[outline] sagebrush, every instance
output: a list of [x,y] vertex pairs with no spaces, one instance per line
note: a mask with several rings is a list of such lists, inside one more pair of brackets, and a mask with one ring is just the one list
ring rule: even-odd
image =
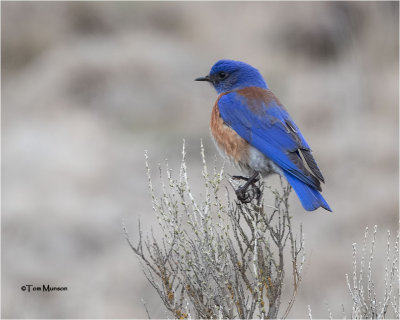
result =
[[[288,202],[291,187],[281,182],[281,191],[264,186],[263,182],[258,182],[257,188],[261,189],[261,194],[267,190],[274,195],[274,203],[270,205],[264,204],[262,196],[248,203],[242,203],[230,198],[229,190],[221,190],[224,175],[223,168],[209,172],[204,154],[204,149],[201,144],[201,153],[203,164],[204,197],[196,197],[192,194],[187,173],[185,146],[182,152],[182,160],[179,174],[175,177],[167,162],[165,172],[160,169],[161,193],[156,195],[150,173],[147,156],[146,161],[148,180],[154,210],[157,216],[162,235],[158,238],[152,233],[144,236],[139,226],[139,239],[135,245],[127,238],[133,250],[140,259],[145,276],[157,292],[166,308],[177,318],[274,318],[287,316],[294,302],[297,291],[301,281],[301,273],[304,262],[304,237],[301,226],[297,235],[293,231]],[[289,273],[292,290],[291,299],[282,304],[282,287],[287,273]]]

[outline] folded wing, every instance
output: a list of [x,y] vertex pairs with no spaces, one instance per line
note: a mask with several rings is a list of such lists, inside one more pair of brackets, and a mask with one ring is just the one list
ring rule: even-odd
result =
[[321,191],[320,181],[325,181],[312,154],[309,146],[302,135],[299,129],[284,108],[274,96],[271,91],[256,87],[250,87],[225,94],[218,100],[218,105],[222,119],[243,138],[277,164],[280,168],[316,190]]

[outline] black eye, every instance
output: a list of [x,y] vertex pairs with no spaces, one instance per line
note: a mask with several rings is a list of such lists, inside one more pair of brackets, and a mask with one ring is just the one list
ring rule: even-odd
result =
[[226,78],[227,74],[224,72],[222,71],[218,73],[218,78],[221,80],[225,78]]

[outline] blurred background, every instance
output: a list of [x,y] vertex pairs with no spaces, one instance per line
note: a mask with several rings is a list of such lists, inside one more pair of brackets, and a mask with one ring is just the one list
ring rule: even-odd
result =
[[[183,137],[188,148],[188,167],[195,190],[201,191],[200,138],[204,141],[207,158],[211,161],[218,155],[209,135],[209,116],[217,94],[209,85],[192,81],[197,77],[206,75],[213,63],[222,58],[246,61],[260,70],[270,87],[288,109],[312,148],[326,181],[323,194],[335,212],[304,212],[295,194],[291,195],[292,213],[298,223],[303,222],[308,254],[302,286],[289,318],[306,318],[310,304],[315,318],[327,318],[329,307],[334,317],[341,316],[342,302],[350,313],[351,299],[346,289],[345,274],[352,271],[352,242],[361,243],[365,227],[378,224],[377,246],[386,247],[386,230],[396,231],[398,227],[398,198],[399,10],[397,2],[237,2],[233,3],[193,2],[1,2],[2,51],[2,318],[143,318],[147,316],[141,300],[146,302],[152,317],[165,318],[162,303],[141,272],[139,263],[125,241],[121,226],[123,219],[133,240],[137,239],[137,222],[140,216],[145,231],[155,224],[144,166],[144,151],[148,149],[152,171],[167,157],[173,167],[178,167]],[[23,284],[67,286],[69,291],[58,293],[25,293],[20,288]],[[383,259],[377,261],[378,277],[383,275]],[[227,166],[227,173],[238,173],[234,168]]]

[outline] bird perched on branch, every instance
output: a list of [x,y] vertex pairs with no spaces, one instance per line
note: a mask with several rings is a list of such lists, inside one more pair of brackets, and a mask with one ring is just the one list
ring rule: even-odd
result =
[[245,173],[249,178],[239,177],[248,181],[235,191],[239,200],[244,200],[247,188],[258,180],[259,173],[263,178],[275,172],[286,178],[289,183],[295,191],[303,206],[306,210],[311,211],[321,207],[327,210],[332,211],[328,204],[319,192],[324,179],[311,152],[310,148],[297,126],[281,103],[270,90],[258,70],[246,63],[232,60],[220,60],[214,64],[207,76],[194,79],[198,81],[207,81],[211,83],[219,95],[212,111],[210,126],[217,148]]

